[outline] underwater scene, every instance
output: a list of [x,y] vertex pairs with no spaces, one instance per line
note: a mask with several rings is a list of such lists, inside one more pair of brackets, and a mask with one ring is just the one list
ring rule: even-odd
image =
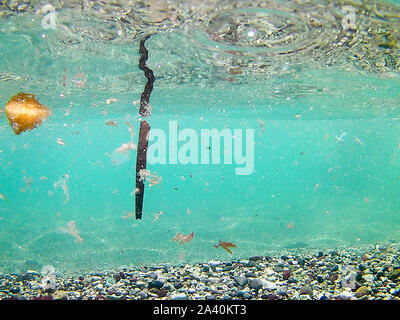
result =
[[0,0],[0,299],[56,299],[273,300],[400,300],[400,1],[322,0],[235,0],[125,0],[81,1]]

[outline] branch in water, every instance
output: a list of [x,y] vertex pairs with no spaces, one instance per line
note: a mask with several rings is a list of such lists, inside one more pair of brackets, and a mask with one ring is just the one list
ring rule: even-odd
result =
[[[141,219],[142,215],[145,181],[141,179],[140,172],[146,169],[148,142],[148,136],[150,129],[149,124],[143,119],[140,124],[139,138],[138,145],[136,167],[136,180],[135,209],[136,219]],[[148,52],[145,46],[145,42],[151,36],[149,35],[141,40],[139,49],[140,57],[138,66],[144,73],[147,80],[144,90],[141,96],[139,112],[139,115],[143,117],[147,117],[151,115],[151,108],[149,104],[150,96],[153,89],[153,85],[155,78],[151,69],[146,66],[146,62],[148,58]]]

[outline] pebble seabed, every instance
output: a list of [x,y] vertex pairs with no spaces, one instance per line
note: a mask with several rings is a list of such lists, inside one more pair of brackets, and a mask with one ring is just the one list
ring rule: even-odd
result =
[[107,300],[111,299],[134,300],[248,300],[252,299],[265,300],[400,300],[400,244],[391,244],[386,246],[377,245],[361,250],[352,248],[322,251],[303,250],[287,251],[285,255],[253,256],[247,259],[222,261],[212,260],[204,263],[172,265],[168,264],[128,267],[110,271],[94,272],[71,276],[67,276],[56,272],[50,265],[40,271],[29,270],[22,274],[10,274],[0,273],[0,299],[51,300],[55,299],[74,300]]

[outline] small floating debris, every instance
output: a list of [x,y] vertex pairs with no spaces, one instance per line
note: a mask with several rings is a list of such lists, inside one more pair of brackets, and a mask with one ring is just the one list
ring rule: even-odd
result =
[[[29,177],[24,176],[23,179],[24,183],[25,181],[26,187],[27,188],[20,188],[20,192],[26,192],[29,188],[30,190],[33,180],[33,178],[31,177],[27,178]],[[24,169],[23,172],[25,175]]]
[[364,145],[362,141],[358,138],[356,137],[354,140],[362,146]]
[[76,226],[76,224],[74,220],[71,221],[67,223],[67,228],[62,228],[64,227],[59,228],[60,231],[64,233],[66,233],[76,238],[76,241],[81,243],[83,242],[83,238],[79,235],[79,232]]
[[154,172],[152,174],[149,170],[143,169],[139,171],[140,180],[142,181],[146,180],[148,183],[150,187],[159,184],[161,181],[163,179]]
[[122,154],[126,154],[130,149],[134,150],[136,149],[136,145],[134,143],[130,142],[126,143],[123,143],[120,147],[116,149],[116,151],[122,153]]
[[78,89],[79,88],[83,88],[85,86],[87,79],[87,75],[84,73],[76,73],[73,80],[72,81]]
[[117,127],[115,126],[118,126],[118,123],[116,121],[112,120],[107,120],[105,123],[105,125]]
[[65,142],[60,138],[57,139],[57,144],[60,146],[66,146]]
[[113,164],[119,165],[129,160],[130,156],[130,150],[135,150],[137,146],[133,143],[134,131],[133,127],[129,122],[125,122],[125,123],[128,127],[129,132],[130,132],[131,139],[128,143],[123,143],[120,147],[115,150],[114,150],[113,154],[111,158]]
[[21,92],[11,97],[6,106],[6,114],[10,124],[15,134],[19,135],[21,133],[25,131],[34,129],[42,123],[51,113],[50,109],[44,106],[37,101],[34,94],[29,94]]
[[193,239],[194,235],[194,232],[188,235],[183,235],[178,232],[177,232],[175,236],[172,239],[172,241],[179,241],[180,243],[181,244],[189,242]]
[[132,212],[127,212],[126,215],[122,216],[122,220],[123,218],[124,220],[132,218],[134,215],[134,213]]
[[259,124],[261,129],[261,133],[265,132],[264,131],[264,122],[259,119],[257,120]]
[[153,213],[154,217],[154,218],[153,222],[157,222],[158,221],[160,217],[163,213],[162,211],[158,211],[158,213]]
[[130,196],[136,195],[140,190],[139,188],[135,188],[130,194]]
[[136,146],[133,142],[129,141],[131,142],[123,143],[119,148],[115,149],[111,157],[112,163],[112,164],[119,165],[123,163],[124,163],[130,159],[130,150],[136,150]]
[[109,104],[113,103],[111,102],[115,102],[119,101],[115,98],[110,98],[108,99],[107,99],[106,103]]
[[2,194],[0,194],[0,199],[3,200],[7,200],[7,198]]
[[69,179],[70,178],[68,174],[64,174],[62,178],[54,184],[54,189],[56,189],[59,187],[61,187],[66,197],[65,201],[62,203],[65,204],[70,200],[69,189],[67,184]]
[[232,250],[231,252],[230,248],[236,248],[236,245],[234,243],[230,242],[225,242],[221,240],[219,240],[219,244],[218,245],[214,245],[214,248],[222,247],[225,250],[231,254],[232,254]]

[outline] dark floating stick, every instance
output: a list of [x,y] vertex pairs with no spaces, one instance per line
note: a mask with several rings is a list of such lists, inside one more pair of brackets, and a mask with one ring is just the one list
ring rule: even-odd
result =
[[[136,169],[136,178],[135,201],[135,213],[136,219],[142,219],[142,214],[144,193],[145,183],[144,179],[140,176],[140,171],[146,169],[148,142],[148,135],[150,130],[150,126],[146,120],[142,120],[140,124],[140,129],[139,133],[137,154]],[[153,84],[155,80],[153,73],[154,72],[145,65],[148,58],[148,52],[145,46],[145,42],[151,36],[149,35],[141,40],[139,49],[140,57],[138,66],[144,73],[147,80],[144,90],[141,96],[139,112],[139,115],[143,117],[147,117],[151,115],[151,108],[149,104],[150,96],[153,89]]]
[[141,96],[139,112],[140,116],[146,117],[151,115],[151,108],[149,105],[150,96],[153,89],[153,85],[155,78],[151,69],[146,66],[146,62],[148,58],[148,51],[145,46],[145,41],[151,36],[149,35],[141,40],[139,52],[141,56],[140,55],[139,63],[138,67],[143,71],[147,80],[144,90]]
[[135,211],[136,219],[141,219],[142,215],[145,181],[140,175],[140,170],[145,170],[146,168],[147,157],[148,143],[148,134],[150,130],[150,127],[147,121],[143,120],[140,124],[140,130],[139,135],[137,156],[136,165],[136,182],[135,207]]

